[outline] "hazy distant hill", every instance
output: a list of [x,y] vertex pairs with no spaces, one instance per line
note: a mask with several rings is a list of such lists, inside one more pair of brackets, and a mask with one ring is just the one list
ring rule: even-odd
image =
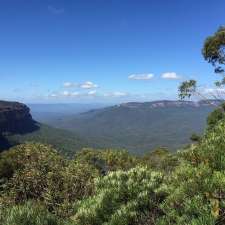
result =
[[[17,102],[0,101],[0,151],[5,150],[14,145],[28,141],[44,143],[49,144],[55,147],[59,151],[71,157],[77,151],[81,150],[82,148],[90,146],[88,142],[82,138],[75,134],[69,131],[64,130],[55,128],[36,122],[31,116],[29,107],[24,104]],[[90,145],[94,147],[94,144]]]
[[65,118],[58,122],[55,126],[62,128],[71,130],[86,138],[88,138],[90,142],[95,142],[102,147],[113,147],[126,148],[132,152],[141,153],[152,149],[159,146],[165,146],[174,149],[178,148],[190,142],[189,138],[193,132],[201,133],[204,129],[206,117],[218,104],[218,102],[212,102],[215,106],[205,101],[198,102],[182,101],[156,101],[154,102],[143,102],[145,103],[136,102],[126,103],[100,109],[92,110],[81,114],[72,118]]
[[36,120],[42,123],[55,124],[55,122],[69,116],[74,116],[80,113],[88,111],[88,110],[102,108],[110,105],[105,104],[97,103],[88,104],[76,103],[70,103],[66,104],[60,103],[62,104],[27,104],[31,111],[32,117]]

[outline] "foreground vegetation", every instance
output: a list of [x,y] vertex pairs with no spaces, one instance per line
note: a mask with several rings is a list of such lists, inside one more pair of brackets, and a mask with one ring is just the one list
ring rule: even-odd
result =
[[208,120],[208,127],[203,137],[199,138],[197,143],[191,145],[184,150],[173,154],[162,148],[149,153],[142,157],[130,155],[127,151],[85,149],[75,155],[73,159],[69,160],[63,157],[51,147],[43,144],[35,143],[28,143],[16,146],[0,155],[0,224],[9,225],[108,225],[155,225],[179,224],[202,225],[225,224],[225,138],[225,119],[223,114],[213,113]]

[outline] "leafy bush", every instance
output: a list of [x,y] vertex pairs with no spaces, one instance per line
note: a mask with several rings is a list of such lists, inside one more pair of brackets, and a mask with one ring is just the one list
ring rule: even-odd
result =
[[8,225],[62,225],[63,223],[53,215],[48,212],[45,208],[37,203],[35,204],[31,202],[27,202],[26,204],[22,205],[14,206],[6,210],[5,211],[3,220],[1,224]]
[[177,154],[172,154],[165,148],[158,148],[149,153],[145,154],[141,161],[143,163],[141,164],[148,165],[151,169],[162,171],[167,173],[172,171],[179,163],[178,159],[176,155]]
[[225,120],[223,119],[211,129],[207,131],[198,145],[193,146],[187,151],[180,154],[186,161],[179,166],[174,173],[165,180],[166,182],[161,190],[167,193],[168,195],[161,207],[164,213],[164,217],[159,219],[159,224],[198,224],[196,225],[204,224],[208,225],[219,224],[225,224],[225,218],[225,164]]
[[207,129],[211,129],[220,121],[225,118],[225,103],[222,104],[216,109],[212,112],[210,113],[207,119]]
[[77,201],[89,196],[93,193],[94,185],[94,178],[98,177],[99,173],[97,169],[93,166],[87,163],[80,163],[74,160],[72,160],[67,167],[65,167],[62,171],[58,171],[58,173],[49,173],[47,176],[47,185],[46,190],[43,196],[44,197],[44,201],[47,207],[51,211],[53,211],[62,217],[67,217],[71,215],[71,211],[74,203]]
[[139,162],[137,157],[131,155],[128,151],[124,150],[117,150],[113,149],[101,150],[87,149],[85,149],[75,155],[75,159],[78,161],[82,161],[87,162],[95,166],[98,170],[104,174],[110,171],[123,170],[127,170],[136,166]]
[[[171,176],[167,178],[166,182],[165,182],[160,191],[167,193],[167,197],[165,201],[161,204],[161,208],[165,215],[158,219],[158,224],[162,225],[173,224],[185,224],[208,225],[215,224],[218,214],[219,206],[217,205],[218,201],[215,196],[213,199],[214,194],[216,197],[219,193],[221,185],[225,185],[225,175],[221,174],[213,173],[211,169],[207,166],[203,164],[195,167],[189,164],[181,164]],[[224,179],[220,180],[218,179],[219,177]]]
[[182,154],[185,159],[189,161],[194,165],[197,165],[203,163],[207,164],[211,169],[219,171],[223,171],[225,168],[225,150],[224,152],[225,146],[225,119],[224,119],[220,121],[219,121],[217,125],[213,128],[211,130],[207,130],[201,141],[198,145],[192,146],[192,148]]
[[98,176],[99,174],[98,170],[91,164],[74,160],[69,161],[62,158],[55,150],[48,146],[35,143],[26,143],[28,144],[19,145],[0,155],[0,172],[2,180],[0,202],[4,205],[14,205],[23,203],[30,199],[42,201],[48,210],[62,217],[69,216],[73,204],[77,201],[92,194],[94,186],[94,178]]
[[[158,206],[162,199],[162,195],[154,193],[158,187],[159,188],[163,178],[161,173],[157,172],[153,172],[145,167],[136,167],[126,172],[122,171],[111,172],[107,176],[96,179],[96,194],[92,197],[86,199],[80,202],[77,207],[75,216],[73,218],[75,224],[84,225],[102,225],[100,224],[109,225],[120,225],[137,224],[139,220],[143,219],[143,218],[148,211],[157,211]],[[152,218],[154,218],[155,214],[151,214]]]
[[196,142],[200,142],[201,138],[201,136],[195,133],[193,133],[190,138],[191,141]]
[[[2,152],[0,155],[0,174],[1,178],[11,178],[15,171],[24,169],[27,166],[34,166],[39,167],[40,166],[47,171],[48,169],[53,167],[56,165],[61,165],[65,164],[65,159],[62,158],[55,149],[51,148],[50,146],[37,143],[31,143],[33,142],[29,143],[18,145],[12,148],[8,151]],[[42,164],[40,165],[38,166],[38,164]]]
[[[30,199],[42,199],[42,195],[45,190],[47,186],[47,177],[48,173],[58,173],[65,165],[66,161],[53,149],[51,147],[40,144],[29,143],[14,147],[10,151],[6,152],[3,156],[6,160],[7,164],[3,160],[0,167],[2,175],[8,178],[7,182],[5,184],[5,190],[7,190],[4,196],[8,202],[20,203]],[[10,173],[6,174],[5,171],[10,167]]]

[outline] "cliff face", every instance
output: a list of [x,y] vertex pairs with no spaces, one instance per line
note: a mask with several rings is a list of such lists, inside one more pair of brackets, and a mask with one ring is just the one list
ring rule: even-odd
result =
[[174,101],[166,100],[147,102],[133,102],[123,103],[119,105],[115,106],[117,107],[134,108],[141,108],[139,107],[146,108],[159,108],[178,107],[194,107],[211,106],[215,106],[215,107],[221,104],[222,103],[221,100],[212,100],[208,99],[210,100],[204,100],[196,102],[192,101]]
[[30,113],[30,109],[25,105],[21,103],[15,102],[0,101],[0,133],[6,133],[4,132],[11,133],[25,133],[30,132],[36,129],[37,129],[36,123],[35,122],[32,118],[31,114]]

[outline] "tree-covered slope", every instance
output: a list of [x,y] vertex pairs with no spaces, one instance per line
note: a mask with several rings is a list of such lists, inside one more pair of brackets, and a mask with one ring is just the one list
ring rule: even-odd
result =
[[[5,136],[11,145],[13,145],[26,142],[37,142],[47,144],[52,146],[61,153],[67,156],[72,157],[75,153],[75,152],[79,151],[83,148],[90,146],[90,144],[85,140],[72,132],[60,129],[54,128],[44,124],[38,124],[37,123],[38,129],[32,132],[24,134],[19,134],[9,135]],[[92,146],[95,144],[91,145]]]
[[128,149],[131,152],[139,154],[160,146],[164,146],[173,149],[183,146],[190,142],[189,139],[192,133],[202,133],[204,129],[207,116],[215,107],[203,102],[197,104],[193,102],[165,101],[161,101],[159,102],[135,103],[128,103],[102,109],[93,110],[86,113],[83,113],[73,118],[65,118],[56,124],[58,127],[71,130],[87,138],[92,142],[96,142],[101,147],[124,148]]
[[[5,150],[12,146],[26,142],[36,142],[43,143],[51,145],[60,152],[68,156],[73,156],[75,152],[80,150],[85,147],[89,146],[88,142],[74,133],[64,130],[55,128],[36,122],[32,117],[30,112],[30,108],[24,104],[18,102],[0,101],[0,151]],[[94,144],[90,146],[94,147]]]

